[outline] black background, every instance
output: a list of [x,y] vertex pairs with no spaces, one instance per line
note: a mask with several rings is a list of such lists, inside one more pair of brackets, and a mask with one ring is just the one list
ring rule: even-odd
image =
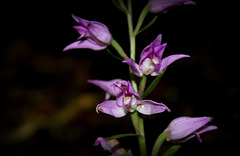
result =
[[[90,1],[70,1],[53,3],[42,1],[22,2],[7,2],[1,5],[1,44],[0,48],[1,64],[0,72],[1,94],[0,118],[1,124],[1,155],[21,154],[30,155],[103,155],[102,148],[92,146],[95,140],[99,136],[105,137],[121,133],[133,132],[129,116],[117,119],[107,115],[95,113],[95,106],[102,101],[104,94],[100,89],[87,83],[87,79],[96,79],[109,80],[115,78],[128,79],[128,66],[112,58],[106,51],[72,50],[63,53],[61,49],[77,39],[78,35],[71,27],[76,24],[71,17],[71,13],[88,20],[98,21],[107,25],[113,36],[127,52],[129,47],[126,18],[124,14],[115,8],[111,1]],[[149,29],[137,36],[137,61],[143,48],[150,44],[160,32],[163,36],[163,43],[168,43],[164,56],[175,54],[189,54],[191,58],[179,60],[170,66],[156,89],[147,99],[165,103],[173,112],[149,116],[144,116],[148,150],[150,151],[153,143],[158,135],[167,125],[173,119],[179,116],[210,116],[214,118],[210,124],[217,125],[219,129],[202,135],[203,143],[199,143],[195,138],[183,144],[177,155],[214,155],[218,153],[229,155],[237,152],[237,145],[239,138],[239,128],[240,114],[238,109],[239,101],[239,77],[238,58],[239,54],[237,28],[238,17],[236,5],[233,1],[198,0],[196,6],[185,6],[174,9],[165,14],[161,14],[155,24]],[[137,148],[138,144],[135,138],[124,138],[119,140],[125,148],[131,148],[136,156],[138,153]],[[139,13],[147,1],[133,2],[134,20],[135,24]],[[148,14],[145,24],[156,15]],[[172,144],[167,143],[163,150]],[[149,81],[154,80],[150,76]]]

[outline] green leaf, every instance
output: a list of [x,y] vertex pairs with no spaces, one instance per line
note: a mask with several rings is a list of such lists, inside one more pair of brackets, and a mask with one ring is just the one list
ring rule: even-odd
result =
[[144,93],[142,94],[141,99],[143,99],[153,91],[159,82],[161,78],[165,72],[167,68],[165,68],[161,74],[156,77],[153,81],[148,87]]
[[144,31],[154,24],[155,21],[157,20],[158,16],[155,16],[147,25],[138,31],[135,31],[135,35],[134,33],[135,36]]
[[181,146],[182,145],[174,145],[172,146],[161,155],[162,156],[172,156],[178,151]]
[[120,138],[125,137],[135,136],[136,137],[140,136],[140,135],[133,133],[128,133],[126,134],[120,134],[116,135],[106,138],[106,140],[111,140]]
[[149,5],[147,4],[143,9],[139,17],[138,22],[135,28],[134,33],[136,34],[139,30],[140,29],[145,18],[149,11]]
[[116,0],[112,0],[112,3],[121,11],[126,14],[127,14],[128,10],[127,10],[125,6],[124,8],[124,3],[123,2],[119,0],[118,3]]

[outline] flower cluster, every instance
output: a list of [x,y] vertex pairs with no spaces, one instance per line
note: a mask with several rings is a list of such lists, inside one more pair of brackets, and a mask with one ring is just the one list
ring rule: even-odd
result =
[[[142,115],[150,115],[160,113],[166,111],[170,112],[170,110],[165,104],[150,100],[145,99],[144,93],[149,94],[157,85],[159,80],[168,66],[179,59],[191,57],[189,55],[183,54],[175,54],[162,58],[167,44],[162,42],[162,34],[157,35],[156,39],[143,49],[140,55],[139,63],[135,63],[135,41],[136,35],[146,29],[152,24],[153,24],[155,19],[144,28],[140,29],[145,17],[148,12],[155,13],[165,13],[169,10],[178,6],[187,5],[189,4],[196,5],[192,0],[149,0],[148,4],[145,6],[140,16],[135,30],[133,30],[132,21],[132,7],[131,0],[128,0],[127,7],[123,0],[113,0],[114,4],[122,11],[127,14],[130,40],[130,57],[125,53],[123,49],[113,38],[107,26],[99,22],[86,20],[76,16],[72,15],[73,18],[79,25],[73,27],[81,36],[74,42],[64,48],[64,52],[71,49],[84,49],[101,50],[106,49],[109,45],[113,46],[118,53],[123,59],[122,63],[127,63],[130,67],[130,73],[136,76],[131,76],[130,80],[115,79],[106,81],[107,80],[88,80],[88,82],[97,86],[105,91],[105,97],[102,103],[98,104],[95,109],[97,113],[101,112],[112,116],[116,118],[124,117],[125,115],[130,114],[136,133],[124,134],[118,135],[108,138],[98,137],[94,145],[101,145],[106,150],[110,152],[114,155],[132,155],[131,150],[126,150],[122,148],[116,138],[131,136],[137,136],[139,140],[140,152],[142,156],[147,154],[146,149]],[[217,127],[213,125],[206,125],[213,119],[210,117],[180,117],[171,121],[165,130],[160,134],[155,143],[153,148],[152,155],[157,155],[164,140],[180,143],[184,142],[195,136],[201,143],[202,141],[199,134],[212,130],[217,129]],[[153,76],[157,78],[149,85],[145,92],[144,91],[147,79],[147,76]],[[138,87],[136,77],[140,82]],[[111,55],[113,55],[108,49]]]

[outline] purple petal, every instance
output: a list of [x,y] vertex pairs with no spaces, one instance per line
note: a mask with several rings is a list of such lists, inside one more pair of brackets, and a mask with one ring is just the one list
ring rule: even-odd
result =
[[135,61],[132,61],[134,60],[130,58],[128,59],[127,59],[121,62],[129,64],[131,69],[136,76],[140,77],[144,76],[143,75],[142,71],[140,71],[139,66]]
[[127,151],[123,148],[120,145],[119,141],[115,139],[109,140],[105,140],[104,138],[100,137],[98,137],[95,142],[94,146],[96,146],[100,144],[103,148],[103,149],[108,151],[112,153],[113,155],[111,156],[117,156],[129,154],[127,155],[132,156],[132,154],[131,150]]
[[176,142],[182,142],[180,143],[185,142],[190,139],[196,136],[199,142],[201,143],[202,141],[200,137],[200,133],[201,134],[205,132],[217,129],[217,126],[211,125],[206,125],[204,126],[195,132],[189,135],[182,139],[175,141]]
[[198,130],[197,131],[198,135],[199,134],[209,131],[217,129],[218,127],[214,125],[206,125]]
[[84,27],[88,27],[87,26],[89,22],[90,21],[86,20],[74,15],[73,13],[72,15],[73,19],[78,23],[81,25],[83,25]]
[[140,67],[142,63],[150,54],[151,56],[152,50],[152,44],[149,45],[143,49],[143,51],[141,53],[139,64]]
[[98,146],[100,144],[103,148],[104,150],[111,151],[113,148],[115,146],[120,143],[116,140],[115,142],[111,143],[107,142],[103,137],[98,137],[95,142],[94,146]]
[[[77,25],[79,26],[73,26],[74,29],[81,35],[85,35],[89,32],[88,31],[85,27],[81,26]],[[80,39],[79,37],[78,39]],[[82,38],[82,37],[81,36],[81,38]]]
[[127,112],[124,107],[120,107],[117,105],[115,100],[109,100],[97,105],[96,110],[98,114],[98,111],[102,111],[100,112],[111,115],[117,118],[125,116],[127,113]]
[[127,93],[128,92],[130,94],[134,95],[137,100],[141,100],[140,96],[135,90],[131,84],[129,80],[128,83]]
[[123,94],[124,94],[122,91],[121,93],[117,95],[116,100],[116,104],[120,107],[124,107],[124,98]]
[[160,60],[162,60],[162,56],[167,45],[167,43],[164,43],[164,44],[154,47],[154,53],[155,57],[156,57]]
[[108,46],[99,45],[89,40],[79,40],[81,41],[76,41],[67,46],[62,50],[65,51],[72,49],[87,49],[98,50],[102,50],[106,48]]
[[[181,54],[174,54],[176,55],[171,55],[163,59],[162,58],[161,66],[158,72],[159,75],[168,65],[169,65],[175,61],[182,58],[189,57],[191,57],[189,55]],[[151,76],[155,76],[155,72],[154,75]]]
[[162,37],[162,35],[160,33],[153,42],[152,45],[154,47],[161,45]]
[[149,100],[142,100],[140,104],[139,103],[136,110],[141,113],[147,115],[155,114],[157,113],[161,113],[165,111],[166,110],[170,112],[170,109],[165,105],[161,103],[159,103]]
[[155,13],[165,13],[169,10],[179,6],[187,5],[192,4],[192,5],[196,5],[196,3],[191,0],[150,0],[149,3],[150,12]]
[[111,33],[110,32],[107,27],[103,24],[99,22],[94,21],[90,21],[92,22],[89,22],[88,27],[89,33],[91,33],[92,37],[93,37],[100,43],[98,44],[108,45],[110,44],[112,37]]
[[97,80],[88,80],[88,82],[93,84],[99,87],[108,93],[113,96],[117,96],[117,95],[113,87],[114,83],[116,83],[118,81],[123,81],[120,79],[114,79],[109,81]]
[[203,127],[209,122],[213,119],[209,117],[198,117],[194,118],[188,117],[180,117],[175,119],[171,122],[166,130],[169,134],[169,140],[179,140],[184,138],[194,133],[195,132],[197,132],[197,130]]

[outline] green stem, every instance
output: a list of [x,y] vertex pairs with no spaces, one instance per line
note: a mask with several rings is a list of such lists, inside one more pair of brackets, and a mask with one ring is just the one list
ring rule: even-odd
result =
[[112,39],[111,44],[122,58],[127,59],[129,58],[126,54],[122,48],[118,43],[116,40]]
[[144,92],[146,83],[147,81],[147,76],[143,75],[143,76],[140,81],[139,92],[140,97]]
[[[136,133],[140,135],[138,138],[140,150],[141,156],[147,156],[146,145],[145,141],[144,126],[143,118],[139,116],[137,111],[134,111],[131,115],[132,122],[135,129]],[[127,18],[129,34],[130,48],[130,56],[135,62],[136,44],[136,36],[134,35],[133,28],[132,11],[132,0],[128,0],[127,3],[128,11]],[[137,86],[133,72],[129,68],[130,72],[130,77],[132,85],[136,92],[137,92],[138,89]]]
[[139,135],[138,140],[139,140],[139,144],[141,156],[147,156],[146,146],[145,141],[144,129],[144,125],[143,118],[139,116],[137,111],[136,111],[132,113],[131,112],[131,117],[133,125],[137,134]]
[[161,133],[158,137],[155,143],[152,151],[152,155],[150,156],[157,156],[159,151],[162,144],[165,140],[167,136],[167,134],[165,131]]
[[144,20],[148,12],[149,12],[149,8],[148,3],[143,9],[139,17],[138,22],[135,28],[134,33],[134,34],[138,34],[137,33],[141,27]]
[[136,41],[135,36],[133,32],[132,12],[132,1],[130,0],[128,0],[128,12],[127,16],[128,26],[129,33],[130,47],[130,56],[135,62],[135,57]]

